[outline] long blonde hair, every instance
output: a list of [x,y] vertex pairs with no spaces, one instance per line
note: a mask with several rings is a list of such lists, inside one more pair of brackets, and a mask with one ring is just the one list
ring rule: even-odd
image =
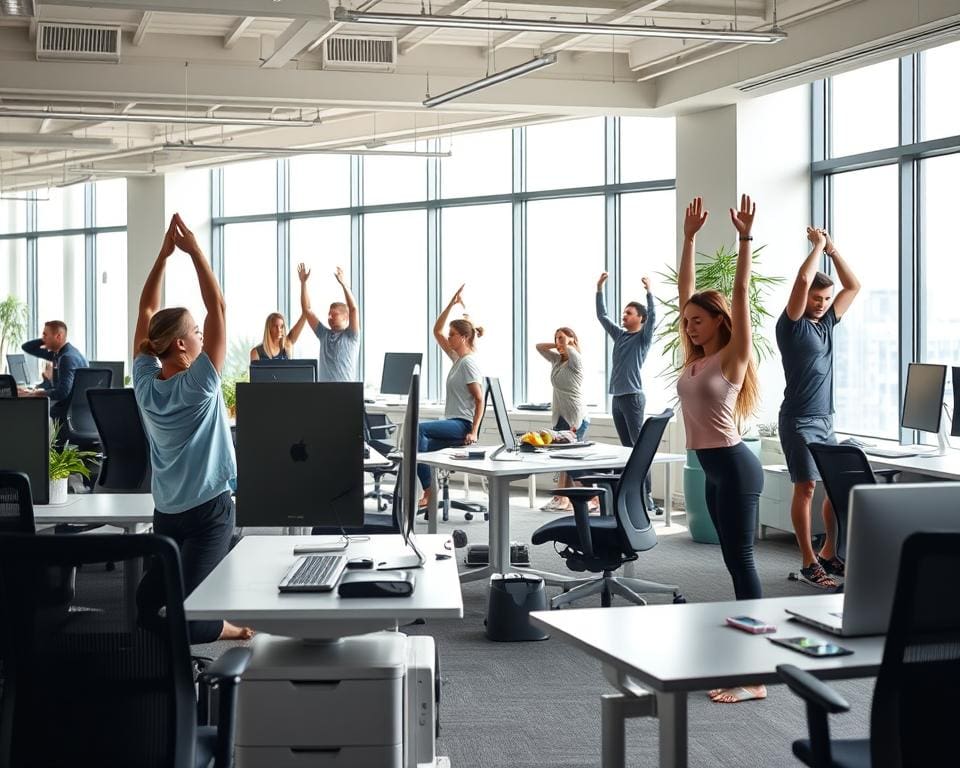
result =
[[288,338],[286,321],[282,313],[274,312],[268,315],[265,322],[262,346],[265,352],[269,355],[271,354],[271,347],[270,330],[272,322],[277,319],[282,320],[284,325],[284,332],[280,347],[276,354],[286,350],[289,356],[292,347]]
[[[730,342],[732,335],[732,319],[729,306],[723,294],[712,289],[693,294],[681,310],[685,309],[687,305],[692,304],[704,310],[713,317],[721,317],[722,321],[717,331],[721,338],[720,350]],[[751,353],[747,369],[734,409],[734,416],[739,428],[758,409],[760,399],[757,367],[754,355]],[[681,316],[681,338],[684,351],[684,368],[706,356],[703,347],[699,345],[694,345],[686,332],[687,319]]]
[[186,337],[191,330],[189,321],[191,317],[187,309],[182,307],[161,309],[153,315],[149,323],[147,337],[139,345],[139,352],[162,359],[168,356],[174,343],[177,339]]

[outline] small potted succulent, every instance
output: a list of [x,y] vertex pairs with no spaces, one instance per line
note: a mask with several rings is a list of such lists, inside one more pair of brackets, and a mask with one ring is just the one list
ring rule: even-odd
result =
[[63,504],[67,502],[68,480],[71,474],[78,473],[89,479],[90,471],[84,460],[89,460],[95,463],[96,452],[80,450],[68,442],[61,447],[57,447],[56,442],[61,426],[59,421],[54,421],[49,452],[49,504]]

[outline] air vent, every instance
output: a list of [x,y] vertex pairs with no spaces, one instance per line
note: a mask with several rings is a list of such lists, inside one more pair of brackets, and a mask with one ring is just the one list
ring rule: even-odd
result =
[[78,24],[39,22],[37,33],[37,60],[69,60],[111,62],[120,62],[121,31],[119,26],[101,26]]
[[382,71],[391,72],[395,70],[397,53],[395,38],[389,37],[355,36],[338,35],[327,38],[323,45],[323,69],[358,71]]

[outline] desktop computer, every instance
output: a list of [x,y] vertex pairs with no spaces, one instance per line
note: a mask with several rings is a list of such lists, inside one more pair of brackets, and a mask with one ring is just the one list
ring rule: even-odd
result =
[[430,636],[408,636],[404,685],[404,768],[422,768],[436,765],[436,739],[439,734],[440,678],[438,666],[439,660],[434,639]]
[[286,359],[284,360],[263,360],[251,361],[249,368],[249,379],[251,383],[313,383],[317,381],[318,364],[316,359]]
[[422,363],[422,353],[411,353],[387,352],[384,356],[384,361],[380,389],[380,395],[385,396],[394,396],[395,404],[399,404],[401,396],[407,396],[411,378],[415,369],[419,369]]
[[951,429],[950,434],[954,437],[960,437],[960,367],[954,366],[951,368],[952,374],[952,379],[953,401],[951,419]]
[[0,468],[22,472],[29,477],[33,504],[49,504],[49,465],[50,423],[47,398],[0,398],[0,423],[3,427],[3,437],[0,441]]
[[27,360],[25,355],[20,353],[12,354],[6,355],[8,369],[9,373],[13,376],[17,384],[21,386],[30,386],[37,382],[38,377],[34,374],[35,368]]

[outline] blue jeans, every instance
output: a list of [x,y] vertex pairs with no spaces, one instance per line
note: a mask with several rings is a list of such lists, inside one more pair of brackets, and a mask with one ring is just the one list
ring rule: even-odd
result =
[[[472,422],[462,419],[449,419],[421,422],[418,427],[418,452],[428,452],[450,447],[463,445],[465,437],[471,430]],[[417,474],[422,488],[426,491],[430,486],[431,475],[429,466],[422,464],[417,464]]]

